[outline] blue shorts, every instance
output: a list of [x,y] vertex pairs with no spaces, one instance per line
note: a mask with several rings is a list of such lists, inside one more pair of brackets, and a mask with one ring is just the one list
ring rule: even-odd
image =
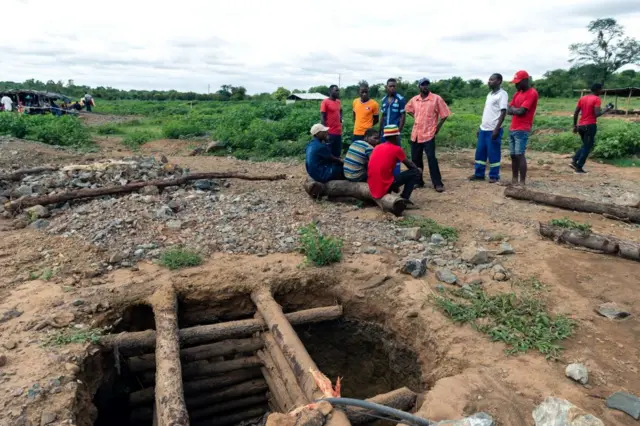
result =
[[511,155],[523,155],[526,151],[526,147],[528,142],[529,132],[525,131],[510,131],[509,136],[509,146]]

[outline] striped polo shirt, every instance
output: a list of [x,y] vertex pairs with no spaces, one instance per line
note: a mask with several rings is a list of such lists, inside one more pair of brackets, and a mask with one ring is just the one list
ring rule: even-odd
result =
[[366,165],[370,156],[373,151],[373,147],[364,140],[357,140],[352,143],[349,148],[344,160],[344,172],[346,179],[354,181],[359,180],[366,172]]

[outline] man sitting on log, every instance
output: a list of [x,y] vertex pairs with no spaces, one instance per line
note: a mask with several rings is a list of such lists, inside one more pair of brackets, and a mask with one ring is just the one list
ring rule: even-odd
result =
[[312,179],[318,182],[325,183],[331,180],[344,180],[343,162],[340,158],[333,155],[330,148],[327,144],[329,127],[323,125],[318,123],[312,126],[310,132],[313,138],[306,147],[306,158],[305,163],[307,172]]
[[379,143],[379,130],[372,128],[370,128],[365,131],[364,140],[355,140],[350,146],[344,160],[344,173],[347,180],[354,182],[367,182],[367,169],[370,156],[374,149]]
[[[371,194],[375,199],[379,199],[391,191],[398,192],[401,186],[404,186],[401,197],[408,201],[414,188],[420,181],[422,174],[422,170],[417,167],[411,160],[408,160],[404,151],[399,145],[398,141],[400,134],[398,126],[394,125],[389,126],[385,126],[383,131],[385,142],[375,147],[370,158],[368,168],[368,184]],[[402,162],[409,170],[401,172],[398,176],[394,177],[394,169],[398,161]]]

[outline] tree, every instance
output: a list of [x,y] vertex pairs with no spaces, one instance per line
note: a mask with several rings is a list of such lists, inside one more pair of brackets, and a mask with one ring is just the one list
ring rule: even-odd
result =
[[596,37],[589,43],[575,43],[570,46],[570,50],[572,55],[570,62],[576,65],[592,64],[598,66],[600,82],[604,84],[617,70],[626,65],[632,64],[636,64],[640,62],[640,42],[633,38],[624,36],[624,27],[618,24],[616,20],[612,18],[596,19],[588,24],[587,30]]
[[278,87],[278,88],[272,95],[272,97],[276,100],[281,101],[286,100],[286,99],[291,93],[289,90],[283,87]]

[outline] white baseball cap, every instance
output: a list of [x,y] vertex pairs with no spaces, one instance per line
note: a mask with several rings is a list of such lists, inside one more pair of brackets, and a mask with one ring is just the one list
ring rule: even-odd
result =
[[329,127],[323,125],[319,123],[317,123],[312,126],[310,130],[311,135],[314,136],[320,132],[329,130]]

